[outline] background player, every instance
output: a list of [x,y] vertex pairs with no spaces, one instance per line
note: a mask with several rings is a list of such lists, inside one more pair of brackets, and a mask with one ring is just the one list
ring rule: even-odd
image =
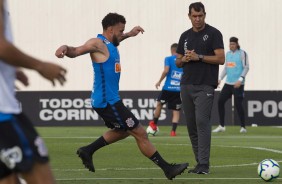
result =
[[226,54],[226,59],[225,66],[219,78],[218,84],[220,84],[226,75],[226,80],[222,90],[221,89],[220,95],[218,101],[218,108],[220,124],[217,128],[211,132],[224,132],[226,129],[224,119],[225,121],[225,102],[229,99],[234,95],[234,101],[240,121],[241,128],[239,133],[246,133],[247,131],[245,125],[245,114],[243,106],[244,94],[244,90],[245,78],[249,70],[249,63],[248,56],[246,52],[240,48],[240,46],[238,42],[238,38],[231,36],[229,46],[230,50]]
[[154,117],[153,121],[150,121],[149,125],[153,130],[157,130],[157,126],[158,120],[160,116],[163,105],[167,103],[168,105],[168,109],[172,110],[172,128],[170,134],[172,136],[176,136],[176,129],[179,121],[180,115],[181,104],[180,91],[180,82],[183,71],[182,68],[178,68],[175,63],[176,57],[176,50],[178,45],[179,44],[175,43],[171,45],[171,56],[166,57],[164,63],[164,69],[159,80],[155,85],[157,89],[159,88],[161,83],[164,78],[166,78],[166,80],[161,92],[160,93],[157,99],[157,104],[156,108],[154,112]]

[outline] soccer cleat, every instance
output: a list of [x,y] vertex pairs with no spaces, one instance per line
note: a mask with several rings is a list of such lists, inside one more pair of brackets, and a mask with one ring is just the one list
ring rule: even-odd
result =
[[195,167],[195,168],[188,170],[188,173],[197,173],[197,171],[199,167],[200,164],[197,164]]
[[242,127],[241,126],[240,133],[247,133],[247,132],[246,128]]
[[165,177],[166,175],[167,179],[171,180],[177,176],[178,175],[179,175],[184,172],[184,170],[188,168],[189,164],[187,163],[183,163],[181,164],[171,164],[164,169]]
[[154,121],[150,121],[149,124],[149,125],[155,132],[157,129],[157,124],[154,123]]
[[82,147],[78,149],[76,153],[77,153],[77,155],[81,158],[82,162],[85,167],[86,168],[90,171],[93,172],[95,172],[95,170],[92,159],[92,154],[91,156],[88,152],[87,154],[87,151],[83,150],[83,147]]
[[171,131],[170,136],[176,136],[176,132],[175,131]]
[[213,133],[224,132],[225,132],[226,128],[221,126],[220,124],[219,126],[212,131]]
[[197,164],[195,168],[188,171],[188,173],[201,174],[209,174],[209,165],[207,164]]

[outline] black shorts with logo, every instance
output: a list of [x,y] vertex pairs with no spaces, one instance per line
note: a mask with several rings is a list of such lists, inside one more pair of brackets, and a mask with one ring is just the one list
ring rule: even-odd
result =
[[172,91],[162,90],[159,95],[157,99],[157,101],[161,102],[162,104],[166,104],[167,102],[168,106],[168,109],[175,110],[179,111],[181,108],[182,104],[180,94],[180,92],[176,92]]
[[130,130],[134,129],[139,123],[139,122],[137,119],[130,110],[125,107],[121,100],[112,105],[108,104],[107,105],[105,108],[97,108],[93,107],[93,108],[100,116],[104,121],[106,126],[109,128],[113,129]]
[[18,115],[13,115],[12,119],[6,121],[0,122],[0,180],[5,177],[12,173],[19,172],[27,172],[31,170],[34,163],[36,162],[45,163],[49,160],[48,156],[48,152],[45,146],[43,140],[39,136],[32,124],[27,117],[23,113]]

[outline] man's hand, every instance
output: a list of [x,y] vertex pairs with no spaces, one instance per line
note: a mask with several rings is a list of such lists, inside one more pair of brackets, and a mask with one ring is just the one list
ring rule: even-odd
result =
[[57,49],[55,53],[55,55],[59,58],[63,58],[67,52],[68,48],[66,45],[63,45]]
[[145,32],[143,28],[139,26],[134,27],[130,32],[129,32],[122,35],[121,41],[122,41],[130,37],[133,37],[137,35],[141,32],[143,34]]
[[184,62],[190,62],[191,60],[195,61],[199,60],[198,55],[199,54],[196,54],[194,50],[188,50],[184,53],[186,54],[182,57],[181,61]]
[[218,80],[217,88],[220,88],[221,80]]
[[197,53],[193,50],[187,50],[185,54],[186,58],[190,60],[187,61],[193,60],[194,61],[200,61],[200,60]]
[[39,73],[41,75],[45,78],[52,82],[53,86],[55,86],[55,80],[57,80],[62,86],[66,80],[65,78],[66,70],[60,66],[52,63],[46,62],[41,62],[37,68],[36,69]]
[[16,75],[16,79],[21,82],[24,86],[28,86],[29,85],[29,81],[27,76],[26,75],[22,70],[18,69],[17,68]]
[[141,31],[142,34],[145,32],[143,28],[139,26],[134,27],[129,33],[128,31],[128,36],[130,36],[130,37],[138,35]]
[[241,81],[238,80],[234,85],[234,88],[240,88],[241,84]]
[[161,82],[157,82],[155,85],[155,86],[157,90],[159,86],[160,87]]

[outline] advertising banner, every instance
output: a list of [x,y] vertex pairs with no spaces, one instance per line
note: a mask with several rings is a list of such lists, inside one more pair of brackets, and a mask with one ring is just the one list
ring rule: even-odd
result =
[[[29,117],[36,126],[98,126],[105,125],[101,119],[91,106],[90,91],[40,91],[32,92],[28,91],[26,92],[18,92],[17,96],[21,104],[23,112]],[[153,117],[154,110],[156,106],[156,98],[158,97],[159,91],[121,91],[120,95],[126,107],[128,107],[141,123],[146,126]],[[166,105],[163,106],[159,120],[159,125],[171,125],[172,111],[167,109]],[[218,124],[217,100],[219,92],[216,92],[212,111],[211,120],[212,124]],[[232,116],[231,99],[226,104],[226,124],[232,124]],[[183,112],[181,111],[180,124],[185,125],[185,120]]]
[[[246,125],[256,124],[257,125],[273,125],[282,126],[282,91],[246,91],[245,94],[244,106],[246,119]],[[240,123],[237,112],[235,109],[234,116],[234,124],[236,125],[240,125]]]

